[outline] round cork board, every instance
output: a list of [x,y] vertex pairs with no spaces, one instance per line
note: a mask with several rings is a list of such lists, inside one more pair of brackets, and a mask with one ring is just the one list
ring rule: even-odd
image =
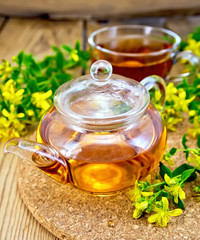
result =
[[[18,167],[18,182],[19,190],[24,201],[28,208],[36,219],[47,229],[60,239],[75,240],[139,240],[180,239],[195,240],[200,239],[199,233],[200,219],[200,205],[194,201],[192,190],[194,183],[187,184],[184,189],[187,197],[184,201],[186,208],[181,216],[173,217],[171,222],[165,229],[148,223],[146,216],[136,220],[132,218],[133,208],[125,192],[124,193],[108,197],[97,197],[89,195],[71,187],[70,185],[62,185],[49,177],[28,162],[21,160]],[[181,140],[183,135],[186,131],[188,126],[187,122],[180,124],[177,132],[168,134],[168,143],[169,147],[181,147]],[[185,161],[184,153],[176,153],[176,165],[179,165]],[[190,140],[188,143],[189,146],[195,146],[195,140]]]

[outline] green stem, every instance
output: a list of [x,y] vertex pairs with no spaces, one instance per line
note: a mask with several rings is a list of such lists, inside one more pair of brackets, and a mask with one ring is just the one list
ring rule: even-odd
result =
[[177,149],[177,151],[187,151],[198,150],[199,149],[200,151],[200,148],[189,148],[185,149]]
[[[161,186],[166,184],[166,182],[164,181],[159,183],[157,183],[149,186],[145,189],[149,189],[149,188]],[[174,177],[172,178],[177,178],[181,177],[182,174],[180,174]]]
[[161,191],[158,191],[155,195],[150,201],[149,203],[153,203],[153,202],[163,191],[164,190],[159,190]]
[[44,81],[37,84],[39,86],[41,86],[49,84],[51,82],[48,80],[46,81]]
[[164,181],[162,182],[151,185],[146,188],[147,189],[154,187],[161,186],[165,184],[167,182]]

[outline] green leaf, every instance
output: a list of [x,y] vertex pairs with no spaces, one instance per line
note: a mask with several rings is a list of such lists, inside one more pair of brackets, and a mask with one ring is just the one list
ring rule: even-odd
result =
[[200,78],[196,77],[193,83],[193,86],[196,87],[198,86],[200,82]]
[[27,87],[29,88],[30,92],[34,93],[32,92],[38,92],[39,90],[39,88],[38,88],[36,79],[30,79],[28,82]]
[[164,175],[167,174],[171,179],[172,176],[172,174],[171,170],[162,163],[160,161],[160,172],[159,172],[161,177],[164,179]]
[[[183,172],[189,169],[194,169],[194,167],[186,163],[185,163],[181,165],[175,169],[172,173],[172,177],[175,177],[182,174]],[[191,175],[185,182],[190,182],[194,181],[197,177],[196,173],[194,171]]]
[[[195,179],[197,179],[197,175],[194,171],[189,178],[184,182],[187,183],[197,180]],[[198,172],[197,169],[196,171]]]
[[65,61],[64,65],[65,69],[69,69],[73,68],[77,66],[77,63],[73,60],[72,59],[70,60]]
[[200,103],[199,101],[192,101],[189,106],[190,106],[190,110],[198,110],[198,106]]
[[192,39],[196,40],[197,42],[200,41],[200,27],[198,27],[195,29],[196,30],[191,33]]
[[175,153],[176,153],[177,149],[178,148],[172,148],[169,152],[172,157]]
[[178,196],[178,202],[177,204],[174,200],[174,196],[172,199],[174,205],[183,210],[185,209],[184,203]]
[[172,177],[173,177],[177,176],[181,174],[186,170],[190,169],[194,169],[194,167],[188,164],[185,163],[181,165],[175,169],[172,173]]
[[59,74],[55,74],[54,76],[58,81],[60,85],[72,79],[72,75],[67,73],[62,73],[64,74],[60,73],[57,73]]
[[46,70],[46,74],[48,78],[49,77],[50,78],[53,72],[56,72],[56,68],[52,68],[50,65]]
[[182,138],[182,144],[186,150],[188,147],[186,145],[187,140],[188,141],[186,137],[187,135],[188,134],[184,134]]
[[41,69],[39,65],[33,60],[31,62],[31,70],[35,73],[37,74],[40,73]]
[[52,46],[52,50],[57,53],[58,52],[60,52],[60,49],[56,46]]
[[63,69],[64,61],[64,57],[62,53],[63,52],[58,51],[60,52],[57,52],[56,57],[56,64],[58,69]]
[[23,61],[24,52],[22,49],[22,52],[21,50],[17,56],[18,61],[17,59],[17,61],[20,67]]
[[88,68],[87,62],[86,61],[82,61],[81,59],[80,64],[83,68],[85,70],[89,69]]
[[161,194],[162,197],[164,197],[168,198],[169,196],[168,192],[164,191],[162,191]]
[[62,48],[66,51],[70,53],[72,50],[72,48],[68,45],[62,45]]
[[58,80],[54,77],[52,77],[51,80],[51,87],[52,85],[51,89],[53,92],[60,86]]
[[27,67],[31,67],[30,66],[32,62],[33,58],[32,54],[24,54],[23,57],[23,62],[22,60],[23,64]]
[[181,179],[184,183],[192,174],[193,172],[194,174],[195,169],[189,169],[185,170],[184,173],[183,171],[181,175]]
[[47,81],[47,77],[40,75],[42,76],[37,76],[37,82],[39,83],[45,81],[46,82]]
[[196,169],[196,172],[200,173],[200,169]]
[[76,48],[79,52],[80,48],[80,41],[77,41],[75,45],[75,50]]
[[15,68],[17,69],[14,69],[14,72],[13,70],[11,78],[16,81],[18,78],[20,73],[19,69]]
[[175,169],[172,173],[172,177],[174,177],[180,175],[185,171],[189,169],[192,171],[193,170],[192,174],[186,179],[188,180],[185,180],[186,183],[194,181],[197,177],[197,175],[194,171],[194,167],[188,164],[185,163],[181,165]]
[[53,58],[52,56],[46,56],[44,60],[37,63],[39,66],[39,67],[43,69],[48,67],[50,64]]
[[[188,148],[186,144],[187,140],[188,141],[186,137],[187,135],[188,134],[184,134],[182,138],[182,144],[185,149],[189,149]],[[187,159],[189,156],[189,151],[185,151],[186,157]]]
[[200,133],[197,138],[197,145],[200,149]]

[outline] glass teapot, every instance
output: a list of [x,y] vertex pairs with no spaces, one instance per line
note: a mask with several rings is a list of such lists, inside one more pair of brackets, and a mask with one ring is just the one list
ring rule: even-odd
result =
[[112,74],[112,68],[111,64],[103,60],[99,60],[92,64],[90,71],[91,75],[86,75],[74,80],[68,82],[59,87],[56,92],[54,98],[54,106],[44,115],[39,124],[37,131],[37,142],[28,141],[19,139],[12,139],[7,142],[3,151],[19,155],[21,157],[31,161],[34,165],[53,178],[65,184],[70,183],[75,187],[81,190],[97,195],[108,195],[123,191],[134,184],[136,180],[140,180],[146,176],[157,167],[166,147],[166,129],[163,125],[160,114],[150,102],[149,90],[152,86],[157,85],[165,97],[165,84],[163,79],[157,76],[149,76],[139,83],[131,79],[126,78],[119,75]]

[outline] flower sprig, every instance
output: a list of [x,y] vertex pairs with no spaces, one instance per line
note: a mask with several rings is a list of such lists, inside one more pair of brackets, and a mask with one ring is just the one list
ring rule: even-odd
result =
[[[154,89],[151,95],[154,104],[158,110],[162,110],[161,114],[164,120],[167,129],[172,131],[176,131],[178,123],[182,122],[184,118],[182,113],[185,112],[188,114],[189,120],[192,125],[188,130],[189,135],[193,137],[193,138],[197,138],[197,143],[200,147],[200,71],[194,78],[193,83],[188,83],[187,78],[183,78],[183,82],[175,86],[172,82],[167,85],[166,98],[165,106],[162,108],[160,105],[160,100],[162,96],[158,90]],[[200,27],[197,27],[194,31],[189,34],[186,42],[182,41],[181,46],[181,50],[189,50],[193,51],[196,55],[200,57]]]
[[166,99],[164,107],[161,107],[160,102],[161,95],[160,95],[158,90],[154,89],[151,95],[152,102],[153,102],[157,109],[161,111],[161,115],[168,130],[172,131],[176,131],[178,123],[182,122],[184,119],[183,113],[188,113],[188,118],[192,126],[188,128],[188,132],[190,136],[197,139],[197,144],[200,148],[200,90],[200,74],[198,74],[195,79],[195,81],[191,84],[187,83],[187,79],[183,79],[183,83],[175,86],[173,83],[169,83],[166,88]]
[[78,41],[73,48],[67,45],[64,45],[60,48],[53,46],[52,48],[54,52],[52,55],[45,56],[42,61],[37,61],[32,54],[27,54],[22,51],[15,57],[12,58],[12,63],[4,60],[0,66],[0,140],[8,138],[24,136],[27,132],[27,127],[32,124],[38,121],[46,110],[52,105],[53,95],[55,91],[59,86],[73,77],[69,70],[79,66],[85,69],[87,68],[87,63],[90,58],[88,51],[82,51]]
[[193,51],[196,55],[200,57],[200,26],[198,27],[194,30],[194,31],[189,34],[186,41],[182,41],[181,46],[181,50],[189,50]]
[[[160,168],[159,173],[160,178],[157,176],[155,180],[151,183],[150,177],[144,181],[136,181],[134,188],[130,189],[128,193],[131,202],[134,207],[133,217],[137,219],[137,218],[141,217],[144,213],[151,214],[148,218],[149,223],[155,223],[159,226],[164,227],[168,224],[172,216],[179,216],[184,208],[184,204],[183,200],[187,197],[183,189],[185,183],[191,182],[195,180],[200,172],[200,148],[188,148],[186,144],[187,140],[185,133],[182,139],[183,149],[172,148],[168,152],[163,155],[163,160],[160,164]],[[169,162],[173,161],[173,157],[175,153],[180,151],[185,152],[186,154],[186,159],[187,163],[182,164],[172,171],[166,166],[163,162],[169,163]],[[196,199],[200,201],[200,185],[197,185],[194,189]],[[174,204],[174,208],[172,209],[169,208],[169,200]]]

